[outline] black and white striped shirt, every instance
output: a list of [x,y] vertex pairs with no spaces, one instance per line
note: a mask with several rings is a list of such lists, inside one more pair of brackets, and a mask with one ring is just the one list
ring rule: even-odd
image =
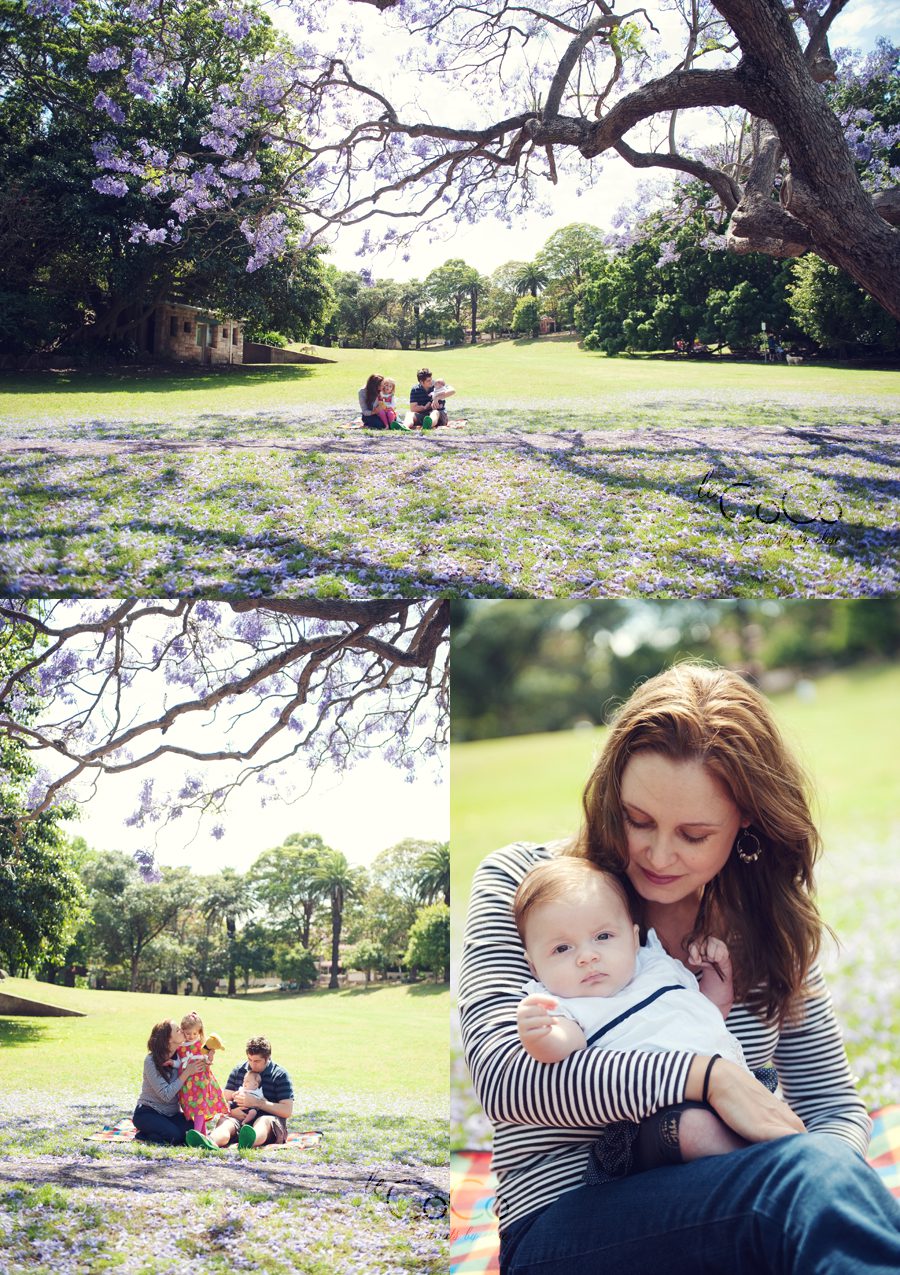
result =
[[[530,973],[510,908],[516,888],[533,864],[552,856],[548,848],[519,842],[492,854],[480,865],[473,882],[460,969],[458,998],[462,1036],[468,1065],[482,1106],[494,1127],[493,1166],[499,1182],[497,1209],[501,1229],[581,1185],[591,1143],[604,1124],[621,1120],[639,1121],[657,1109],[682,1101],[693,1052],[616,1051],[590,1047],[550,1066],[536,1061],[521,1047],[514,1015]],[[855,1090],[829,995],[817,965],[809,976],[810,995],[796,1021],[782,1028],[764,1022],[737,1004],[727,1018],[727,1027],[740,1041],[751,1070],[770,1063],[777,1068],[782,1095],[811,1131],[835,1133],[864,1155],[871,1126],[864,1105]]]

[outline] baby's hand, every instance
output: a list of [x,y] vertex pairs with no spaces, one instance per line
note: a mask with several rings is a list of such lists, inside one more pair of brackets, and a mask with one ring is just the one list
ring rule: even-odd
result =
[[733,973],[730,953],[726,944],[720,939],[710,936],[703,940],[698,944],[692,944],[688,950],[688,957],[692,965],[699,967],[701,975],[700,990],[720,1011],[725,1019],[729,1013],[734,1003]]
[[551,1030],[554,1024],[554,1017],[550,1011],[557,1008],[557,1001],[552,997],[545,994],[531,994],[523,999],[518,1005],[516,1015],[519,1038],[526,1047],[546,1036]]

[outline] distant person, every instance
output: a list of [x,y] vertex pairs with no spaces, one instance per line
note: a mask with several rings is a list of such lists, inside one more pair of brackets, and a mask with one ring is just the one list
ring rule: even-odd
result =
[[[206,1059],[207,1067],[203,1074],[191,1075],[179,1093],[179,1104],[184,1115],[190,1122],[195,1133],[205,1134],[208,1122],[220,1114],[227,1114],[228,1108],[221,1091],[209,1067],[215,1050],[223,1048],[221,1042],[216,1036],[207,1037],[200,1015],[195,1011],[191,1011],[181,1019],[182,1042],[175,1052],[182,1065],[193,1057],[200,1057]],[[199,1145],[194,1138],[187,1137],[188,1145]]]
[[404,422],[409,428],[422,428],[426,418],[430,416],[432,427],[445,426],[450,422],[445,407],[446,399],[456,391],[443,380],[435,380],[429,368],[421,368],[417,374],[417,384],[410,390],[410,406]]
[[395,396],[396,384],[393,379],[385,378],[381,384],[374,408],[375,413],[386,428],[403,428],[399,421],[396,409]]
[[363,427],[373,429],[387,429],[387,424],[377,412],[377,403],[385,378],[379,374],[369,376],[365,385],[358,392],[358,397]]
[[147,1043],[148,1053],[144,1062],[141,1092],[132,1117],[139,1140],[176,1145],[183,1145],[192,1124],[179,1109],[178,1093],[188,1080],[206,1070],[209,1065],[205,1057],[191,1057],[180,1071],[173,1055],[184,1042],[184,1034],[175,1020],[165,1020],[153,1026]]
[[777,347],[774,335],[770,333],[767,338],[767,342],[766,346],[767,352],[767,361],[776,362]]
[[[294,1094],[290,1077],[286,1071],[271,1060],[271,1045],[265,1036],[256,1036],[248,1040],[246,1047],[247,1060],[231,1070],[224,1092],[226,1103],[234,1102],[249,1113],[243,1123],[231,1116],[225,1117],[211,1132],[204,1144],[211,1148],[227,1146],[236,1137],[241,1148],[284,1143],[287,1137],[287,1119],[292,1115]],[[244,1080],[249,1070],[259,1074],[261,1093],[249,1094],[244,1087]],[[259,1113],[251,1122],[249,1112],[254,1107]]]

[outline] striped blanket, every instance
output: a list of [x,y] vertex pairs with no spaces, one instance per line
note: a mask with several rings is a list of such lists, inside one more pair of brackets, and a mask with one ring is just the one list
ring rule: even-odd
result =
[[[130,1118],[125,1118],[115,1123],[105,1126],[100,1130],[85,1136],[87,1140],[91,1141],[120,1143],[134,1141],[137,1131]],[[322,1132],[315,1130],[299,1132],[288,1132],[286,1143],[279,1145],[307,1148],[315,1145],[322,1139]],[[269,1149],[277,1144],[270,1144]]]

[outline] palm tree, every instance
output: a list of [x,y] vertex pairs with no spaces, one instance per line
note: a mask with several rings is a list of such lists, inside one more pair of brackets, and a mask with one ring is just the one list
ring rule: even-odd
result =
[[443,899],[444,904],[450,905],[450,850],[449,841],[436,844],[423,852],[417,862],[417,893],[423,904],[428,905]]
[[343,853],[326,848],[315,871],[315,878],[324,895],[330,898],[332,923],[332,950],[329,989],[338,989],[339,948],[345,899],[362,894],[366,876],[361,869],[351,867]]
[[208,924],[215,918],[223,918],[226,926],[227,944],[228,996],[236,995],[235,974],[235,947],[237,920],[251,912],[254,905],[246,880],[231,868],[226,868],[207,880],[205,897],[202,906],[202,912]]
[[522,296],[528,293],[537,300],[538,291],[546,287],[550,281],[547,273],[536,263],[525,263],[514,279],[514,286],[518,295]]

